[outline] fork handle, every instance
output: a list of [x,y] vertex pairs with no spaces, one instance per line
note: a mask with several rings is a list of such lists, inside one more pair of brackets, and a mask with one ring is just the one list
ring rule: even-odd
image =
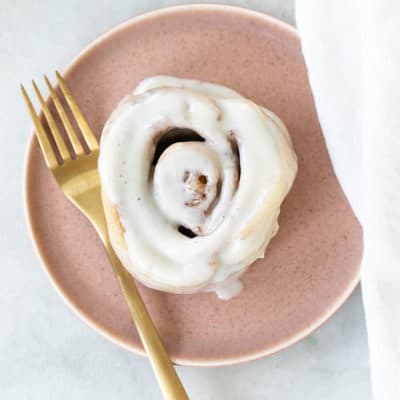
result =
[[165,349],[140,295],[134,280],[121,263],[108,240],[105,244],[108,256],[119,283],[121,287],[142,343],[146,351],[164,397],[167,400],[187,400],[189,399]]

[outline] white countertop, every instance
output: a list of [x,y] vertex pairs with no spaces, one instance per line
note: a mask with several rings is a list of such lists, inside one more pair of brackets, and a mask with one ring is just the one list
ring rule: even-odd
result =
[[[71,0],[67,1],[1,0],[0,7],[0,128],[4,152],[0,162],[0,219],[2,226],[0,234],[0,259],[2,274],[0,281],[0,394],[1,400],[40,399],[150,400],[162,398],[147,360],[118,348],[91,330],[69,310],[53,289],[42,271],[27,234],[22,205],[22,163],[31,124],[24,108],[19,92],[19,82],[29,83],[31,78],[41,79],[41,73],[63,68],[80,50],[101,33],[117,24],[145,11],[174,4],[189,3],[188,1],[150,0]],[[332,400],[340,399],[370,400],[370,390],[367,341],[359,288],[343,308],[316,333],[289,349],[266,359],[238,366],[204,369],[181,367],[178,371],[192,399],[205,399]],[[293,0],[213,1],[235,4],[263,11],[294,24]]]

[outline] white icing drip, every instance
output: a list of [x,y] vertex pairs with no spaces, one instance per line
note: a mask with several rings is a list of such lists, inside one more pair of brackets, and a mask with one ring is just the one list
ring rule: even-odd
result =
[[219,299],[224,300],[229,300],[238,295],[241,291],[243,287],[243,284],[239,278],[232,279],[230,278],[225,281],[222,282],[216,286],[213,290],[217,295]]
[[[104,129],[101,144],[99,168],[103,189],[118,211],[125,232],[126,252],[116,248],[117,253],[124,261],[125,267],[146,285],[163,290],[181,293],[187,293],[203,290],[215,290],[220,298],[229,298],[240,292],[241,284],[237,278],[257,258],[262,257],[269,241],[276,232],[277,220],[281,203],[291,186],[297,171],[297,162],[286,128],[275,114],[256,105],[230,89],[208,83],[162,76],[150,78],[139,84],[134,93],[123,100],[111,116]],[[151,164],[154,156],[156,136],[172,127],[187,128],[196,132],[206,141],[174,143],[163,152],[153,171]],[[180,224],[199,235],[190,239],[177,231]],[[240,157],[240,180],[238,185],[238,160],[231,142],[232,135],[238,146]]]

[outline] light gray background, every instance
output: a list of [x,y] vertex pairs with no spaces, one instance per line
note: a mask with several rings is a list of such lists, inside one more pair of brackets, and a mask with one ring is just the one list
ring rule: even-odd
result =
[[[41,74],[63,68],[79,51],[100,34],[117,24],[145,11],[187,1],[105,0],[92,1],[84,0],[63,1],[39,0],[0,0],[0,126],[2,155],[0,159],[0,251],[0,396],[2,400],[38,399],[42,400],[101,399],[157,399],[161,397],[149,365],[145,359],[120,349],[95,333],[72,313],[53,289],[42,271],[27,234],[22,205],[22,167],[24,154],[31,125],[21,99],[18,86],[21,81],[28,84],[31,78],[41,79]],[[178,371],[192,399],[259,399],[282,400],[290,399],[325,400],[341,399],[370,400],[368,353],[360,290],[358,289],[344,307],[316,333],[290,349],[266,359],[238,366],[211,369],[179,368]],[[240,5],[262,11],[294,24],[294,5],[292,0],[237,1],[219,2]]]

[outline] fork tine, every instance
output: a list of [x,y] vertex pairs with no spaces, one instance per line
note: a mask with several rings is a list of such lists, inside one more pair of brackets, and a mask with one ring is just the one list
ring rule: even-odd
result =
[[54,89],[46,75],[44,75],[45,82],[48,88],[53,101],[55,105],[59,115],[63,123],[65,129],[68,135],[68,137],[77,156],[84,154],[84,150],[82,145],[62,105]]
[[55,141],[57,147],[63,160],[70,160],[71,158],[70,154],[65,142],[60,133],[52,115],[34,80],[32,80],[32,84],[34,88],[36,94],[38,98],[45,116],[47,121],[52,135]]
[[57,80],[68,104],[78,124],[82,134],[91,152],[98,149],[98,142],[81,111],[80,111],[79,107],[73,97],[64,80],[58,71],[56,71]]
[[44,157],[47,165],[51,170],[59,165],[55,154],[40,120],[35,111],[31,101],[22,83],[20,86],[25,103],[28,109],[30,115],[35,127],[36,135],[38,139]]

